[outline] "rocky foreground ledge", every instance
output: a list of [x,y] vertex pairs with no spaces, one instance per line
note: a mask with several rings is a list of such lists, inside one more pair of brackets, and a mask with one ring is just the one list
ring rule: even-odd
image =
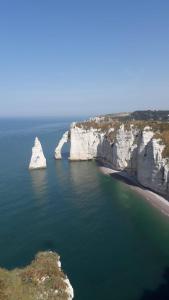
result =
[[73,289],[67,277],[61,269],[60,257],[54,252],[49,251],[47,252],[39,252],[29,266],[22,269],[16,269],[9,271],[5,269],[0,268],[0,300],[72,300],[74,296]]

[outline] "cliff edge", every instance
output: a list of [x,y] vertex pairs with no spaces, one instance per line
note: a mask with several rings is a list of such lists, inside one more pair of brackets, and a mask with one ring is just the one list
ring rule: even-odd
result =
[[61,268],[60,257],[54,252],[48,251],[46,252],[39,252],[34,259],[30,265],[22,269],[15,269],[10,271],[0,268],[0,300],[12,300],[16,299],[29,300],[72,300],[74,296],[73,293],[73,289],[66,275],[62,272]]

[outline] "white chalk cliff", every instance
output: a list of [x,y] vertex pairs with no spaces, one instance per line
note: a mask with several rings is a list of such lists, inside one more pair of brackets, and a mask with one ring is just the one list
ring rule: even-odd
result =
[[[70,282],[68,277],[66,276],[65,280],[64,278],[63,280],[66,285],[66,291],[65,289],[67,296],[67,300],[72,300],[74,297],[74,290]],[[60,270],[61,270],[61,264],[60,257],[58,257],[57,264]],[[52,251],[49,252],[52,253]]]
[[55,159],[61,159],[62,157],[61,152],[63,145],[69,141],[69,131],[66,131],[63,135],[58,144],[55,150]]
[[[122,122],[118,128],[109,128],[106,132],[98,127],[86,127],[85,122],[80,124],[72,123],[70,130],[70,160],[85,160],[96,159],[101,160],[109,164],[113,169],[120,170],[124,170],[129,174],[135,177],[140,184],[148,188],[169,198],[169,157],[163,157],[163,151],[165,147],[164,143],[158,138],[156,136],[152,128],[148,126],[144,126],[140,128],[132,124],[131,124],[126,128]],[[110,137],[112,133],[113,138]]]
[[162,155],[165,146],[161,142],[159,139],[154,138],[153,132],[150,130],[143,130],[139,143],[138,147],[137,164],[137,178],[140,183],[144,186],[150,188],[155,191],[165,196],[169,197],[169,158],[163,158]]
[[70,135],[71,139],[70,140],[71,144],[70,145],[70,160],[88,160],[93,159],[97,157],[97,151],[98,145],[102,143],[104,135],[102,134],[96,129],[90,128],[92,129],[88,130],[82,128],[76,127],[76,123],[73,123],[70,129]]
[[46,168],[47,164],[46,166],[46,159],[43,153],[43,150],[40,142],[38,138],[36,136],[35,140],[34,145],[32,149],[32,154],[29,166],[29,169],[37,169]]

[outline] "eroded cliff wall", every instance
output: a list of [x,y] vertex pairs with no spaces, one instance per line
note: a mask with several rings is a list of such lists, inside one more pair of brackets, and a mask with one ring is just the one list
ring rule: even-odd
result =
[[[138,123],[132,122],[128,123],[118,122],[107,124],[105,125],[103,121],[100,125],[98,121],[87,121],[83,123],[73,123],[70,129],[70,140],[71,144],[70,151],[70,160],[82,160],[99,159],[110,164],[113,169],[120,170],[124,170],[130,174],[135,176],[140,184],[153,190],[169,198],[169,157],[163,154],[166,147],[164,142],[160,137],[160,123],[150,126],[145,123]],[[166,126],[166,130],[168,130],[169,125],[167,122]],[[165,130],[164,124],[162,124],[162,130]]]

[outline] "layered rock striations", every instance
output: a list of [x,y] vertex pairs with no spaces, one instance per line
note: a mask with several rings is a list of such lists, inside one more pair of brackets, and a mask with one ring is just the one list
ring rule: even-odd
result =
[[46,168],[47,164],[46,166],[46,159],[43,153],[43,150],[40,142],[38,138],[36,136],[35,140],[34,145],[32,149],[32,154],[29,166],[29,169],[39,169]]
[[128,120],[109,119],[100,117],[79,123],[72,123],[70,130],[70,160],[86,160],[97,159],[107,163],[114,169],[121,171],[124,170],[129,174],[135,177],[140,184],[166,197],[169,197],[169,122]]

